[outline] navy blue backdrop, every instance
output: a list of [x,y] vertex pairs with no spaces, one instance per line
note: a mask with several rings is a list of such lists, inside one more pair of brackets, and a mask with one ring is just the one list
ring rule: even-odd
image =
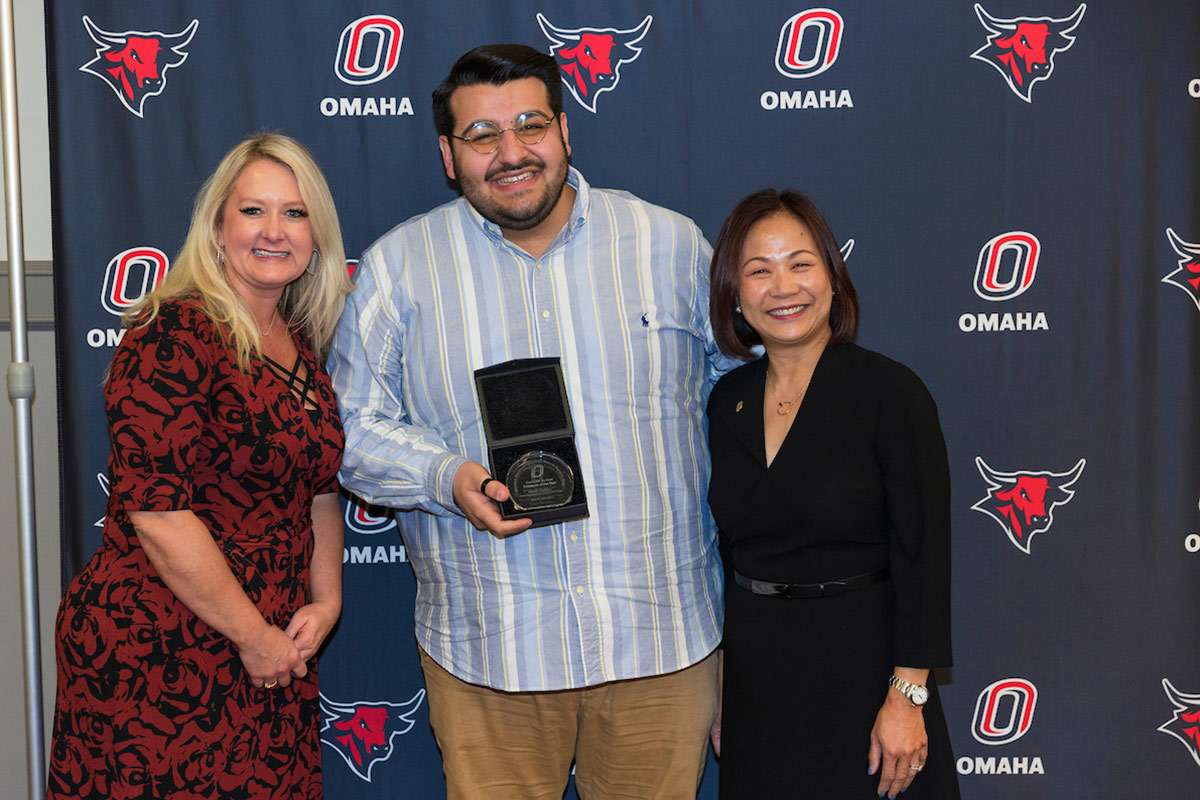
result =
[[[819,201],[841,241],[855,240],[847,263],[863,298],[860,343],[911,365],[938,399],[953,470],[955,667],[943,679],[943,692],[966,799],[1194,796],[1200,768],[1200,591],[1200,442],[1195,403],[1200,300],[1200,7],[1194,2],[1019,0],[915,2],[847,0],[825,7],[770,0],[640,0],[479,3],[184,0],[48,1],[63,498],[64,575],[73,575],[97,545],[107,492],[101,379],[118,336],[118,314],[162,276],[184,236],[194,193],[225,151],[249,133],[266,129],[290,133],[311,147],[330,180],[351,255],[400,221],[454,196],[440,168],[429,96],[459,53],[484,42],[519,41],[562,57],[575,163],[593,185],[622,188],[692,216],[711,239],[736,200],[764,186],[799,188]],[[413,580],[395,524],[383,512],[347,505],[344,618],[322,659],[326,788],[329,798],[437,797],[445,794],[412,636]],[[715,762],[700,795],[715,798]],[[569,60],[580,42],[590,55]]]

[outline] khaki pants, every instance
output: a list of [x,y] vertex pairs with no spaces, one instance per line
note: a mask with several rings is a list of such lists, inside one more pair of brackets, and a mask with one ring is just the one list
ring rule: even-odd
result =
[[716,714],[717,690],[716,656],[712,655],[689,668],[666,675],[612,682],[588,688],[550,692],[503,692],[462,682],[421,651],[431,724],[443,758],[449,800],[561,800],[574,758],[576,787],[582,800],[694,800],[707,758],[708,734]]

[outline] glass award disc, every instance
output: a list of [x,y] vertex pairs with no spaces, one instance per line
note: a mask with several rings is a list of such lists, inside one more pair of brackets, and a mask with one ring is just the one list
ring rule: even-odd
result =
[[572,469],[563,459],[551,453],[537,450],[526,453],[518,458],[509,469],[505,483],[509,491],[513,506],[520,511],[530,511],[560,507],[567,504],[573,496],[575,483]]

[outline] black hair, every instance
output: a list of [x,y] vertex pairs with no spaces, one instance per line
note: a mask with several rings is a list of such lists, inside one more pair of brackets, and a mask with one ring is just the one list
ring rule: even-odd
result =
[[541,80],[546,88],[552,117],[556,118],[561,114],[563,105],[561,76],[558,65],[551,56],[520,44],[493,44],[476,47],[458,59],[447,76],[432,93],[433,115],[438,135],[453,134],[455,123],[450,106],[451,94],[460,87],[482,84],[500,85],[516,80],[533,77]]

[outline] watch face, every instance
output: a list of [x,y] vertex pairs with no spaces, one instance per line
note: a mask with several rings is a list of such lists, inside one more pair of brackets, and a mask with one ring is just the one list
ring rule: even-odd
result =
[[920,686],[916,686],[910,691],[909,698],[912,703],[919,706],[925,704],[929,698],[929,694],[927,688]]

